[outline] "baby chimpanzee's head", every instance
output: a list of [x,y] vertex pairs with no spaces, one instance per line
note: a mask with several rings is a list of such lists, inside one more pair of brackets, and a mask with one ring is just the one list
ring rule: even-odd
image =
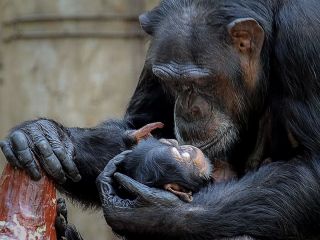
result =
[[177,140],[165,139],[158,140],[150,136],[149,138],[142,140],[133,148],[132,152],[128,154],[126,161],[122,167],[125,174],[142,183],[151,187],[163,188],[174,193],[183,200],[188,202],[192,201],[192,193],[199,191],[201,187],[202,187],[210,181],[212,172],[212,166],[209,160],[203,155],[202,151],[195,147],[186,145],[182,146],[179,146]]

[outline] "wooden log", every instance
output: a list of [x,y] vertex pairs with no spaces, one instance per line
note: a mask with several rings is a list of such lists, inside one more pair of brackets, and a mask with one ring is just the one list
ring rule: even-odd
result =
[[29,240],[56,240],[56,234],[54,226],[56,214],[56,190],[53,182],[45,176],[38,182],[32,181],[24,171],[13,169],[11,166],[7,165],[4,170],[0,182],[0,240],[10,239]]

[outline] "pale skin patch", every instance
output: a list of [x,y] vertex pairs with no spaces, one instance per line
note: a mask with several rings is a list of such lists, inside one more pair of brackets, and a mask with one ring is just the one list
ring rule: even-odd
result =
[[191,157],[189,153],[185,152],[181,154],[182,158],[186,160],[186,161],[190,161],[191,159]]
[[206,166],[206,165],[202,159],[203,158],[197,158],[193,161],[194,165],[198,168],[196,169],[199,169],[200,173],[204,172],[204,170]]
[[171,149],[171,153],[176,160],[180,162],[183,162],[183,159],[180,153],[177,149],[178,148],[172,147]]
[[204,155],[200,149],[197,149],[197,156],[194,160],[193,163],[199,171],[200,175],[200,176],[208,178],[210,175],[211,170],[212,172],[212,167],[206,159]]
[[[172,147],[170,150],[173,157],[179,162],[190,166],[191,165],[195,166],[196,168],[199,172],[199,176],[202,177],[209,177],[212,168],[208,161],[205,157],[201,150],[196,148],[192,146],[182,146],[187,150],[182,152],[175,147]],[[187,151],[194,151],[192,155]]]
[[215,160],[214,166],[215,166],[212,174],[212,178],[216,181],[214,182],[220,182],[228,180],[236,177],[236,174],[232,169],[229,163],[219,160]]

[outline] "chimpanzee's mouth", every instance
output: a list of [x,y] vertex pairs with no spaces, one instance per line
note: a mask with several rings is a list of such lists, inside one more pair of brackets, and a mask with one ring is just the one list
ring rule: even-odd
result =
[[185,139],[181,138],[181,136],[178,131],[176,131],[177,140],[186,145],[191,145],[198,148],[202,151],[206,150],[214,146],[220,149],[215,149],[219,151],[223,149],[237,138],[237,132],[233,127],[229,127],[220,132],[207,140],[201,141],[193,139],[188,140],[186,141]]
[[215,145],[219,142],[222,137],[218,139],[214,137],[215,138],[213,138],[207,142],[198,146],[195,146],[198,148],[203,151],[209,148],[214,145]]
[[216,154],[221,153],[227,151],[233,144],[237,142],[238,137],[239,133],[238,128],[231,119],[223,115],[219,117],[221,118],[216,117],[216,119],[211,121],[211,118],[208,120],[202,123],[197,122],[193,123],[186,123],[182,120],[179,117],[175,116],[175,134],[177,139],[179,143],[186,145],[191,145],[196,147],[203,151],[209,151]]
[[[232,127],[229,127],[218,136],[214,136],[207,141],[203,142],[205,143],[196,144],[195,147],[199,148],[202,151],[206,150],[211,147],[219,144],[224,138],[228,138],[228,136],[232,131],[233,130]],[[227,141],[228,143],[227,139],[224,144],[228,144]],[[228,140],[232,140],[234,139],[230,139]]]
[[223,138],[227,136],[227,135],[231,129],[232,128],[229,128],[217,137],[218,136],[215,136],[210,139],[204,143],[201,144],[197,146],[196,147],[203,151],[213,146],[218,144]]

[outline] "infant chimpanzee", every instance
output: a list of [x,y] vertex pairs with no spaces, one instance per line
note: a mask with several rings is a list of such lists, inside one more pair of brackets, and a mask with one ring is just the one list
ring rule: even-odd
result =
[[124,136],[126,142],[133,142],[132,151],[126,155],[126,158],[122,165],[120,165],[119,171],[134,179],[139,182],[151,187],[163,188],[177,195],[182,200],[188,202],[192,201],[192,193],[198,191],[211,180],[212,166],[210,162],[204,155],[201,150],[193,146],[185,145],[180,146],[176,140],[172,139],[155,139],[149,134],[153,129],[162,127],[162,123],[153,123]]
[[139,182],[151,187],[163,188],[177,195],[182,200],[188,202],[192,201],[192,193],[200,190],[200,188],[207,184],[211,178],[212,170],[211,162],[203,155],[202,151],[195,147],[185,145],[179,146],[177,141],[175,140],[162,139],[158,140],[152,137],[146,139],[139,142],[127,156],[122,166],[120,165],[119,171],[134,179]]

